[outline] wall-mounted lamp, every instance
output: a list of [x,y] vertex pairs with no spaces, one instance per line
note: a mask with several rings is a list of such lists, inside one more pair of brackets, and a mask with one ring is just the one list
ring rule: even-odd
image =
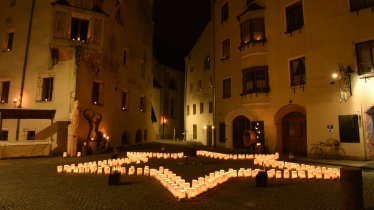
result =
[[327,125],[328,132],[330,132],[331,133],[333,129],[333,125],[329,124],[330,125]]

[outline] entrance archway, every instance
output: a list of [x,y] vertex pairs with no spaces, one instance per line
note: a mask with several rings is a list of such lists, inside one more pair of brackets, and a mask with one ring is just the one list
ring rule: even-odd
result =
[[277,111],[274,117],[274,120],[276,128],[276,151],[282,153],[287,153],[291,151],[297,155],[306,155],[307,151],[307,142],[306,135],[307,137],[306,122],[306,112],[305,108],[299,105],[295,104],[288,104]]
[[288,114],[282,119],[282,125],[283,147],[283,152],[286,153],[292,152],[296,155],[302,156],[306,156],[307,152],[306,131],[306,116],[298,112],[292,112]]
[[251,125],[250,121],[247,117],[240,115],[235,118],[232,123],[232,131],[233,147],[236,148],[243,148],[244,146],[244,144],[242,138],[243,134],[245,130],[249,130]]
[[121,146],[125,146],[129,145],[130,141],[129,143],[129,138],[127,133],[128,132],[124,131],[121,136]]

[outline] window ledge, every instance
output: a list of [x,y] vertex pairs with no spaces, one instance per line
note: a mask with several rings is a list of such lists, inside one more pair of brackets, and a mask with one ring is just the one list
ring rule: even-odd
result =
[[239,47],[238,46],[239,50],[242,50],[246,47],[255,46],[255,44],[260,43],[264,46],[267,41],[266,39],[262,39],[264,40],[260,40],[250,41],[246,43],[241,43]]
[[230,56],[226,56],[228,57],[222,57],[220,60],[223,62],[227,60],[230,60]]
[[303,25],[300,26],[296,28],[292,29],[286,31],[285,34],[290,34],[292,37],[292,33],[296,31],[299,31],[300,34],[303,28]]
[[374,77],[374,72],[369,72],[371,73],[366,73],[359,75],[359,77],[360,79],[364,79]]
[[244,96],[248,94],[254,94],[254,92],[257,96],[258,93],[266,93],[266,95],[270,92],[270,88],[255,88],[257,89],[253,89],[242,91],[244,92],[239,95]]

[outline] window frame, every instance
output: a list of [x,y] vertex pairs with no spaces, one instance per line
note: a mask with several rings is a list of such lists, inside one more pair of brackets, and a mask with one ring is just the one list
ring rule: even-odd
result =
[[46,77],[42,78],[42,86],[41,101],[52,101],[53,95],[54,77],[52,76],[50,77]]
[[224,3],[221,7],[221,23],[224,23],[228,21],[229,17],[229,3],[228,1]]
[[[299,1],[285,7],[285,11],[286,29],[286,34],[290,33],[291,35],[293,31],[301,30],[304,26],[304,14],[303,9],[302,0]],[[301,18],[300,20],[300,16],[301,14]]]
[[230,51],[231,45],[230,47],[231,43],[230,38],[227,38],[223,40],[221,44],[222,44],[221,47],[221,59],[222,61],[230,58]]
[[[358,75],[362,77],[373,77],[374,75],[374,40],[370,40],[368,41],[357,43],[355,45],[356,55],[356,59],[358,71]],[[368,44],[369,46],[370,59],[371,69],[370,71],[364,71],[362,66],[361,68],[361,66],[363,62],[360,59],[362,53],[359,48],[360,46]]]
[[[241,45],[238,47],[241,49],[245,46],[256,43],[263,43],[263,45],[266,41],[265,28],[265,21],[264,17],[257,17],[255,18],[251,18],[247,19],[241,23],[240,24],[240,35]],[[262,38],[260,39],[256,39],[255,33],[261,33]],[[261,28],[261,30],[254,30],[257,28]],[[248,36],[248,40],[246,39]],[[255,24],[258,23],[258,25]]]
[[[243,91],[242,95],[256,93],[267,93],[270,91],[269,84],[268,66],[251,66],[253,67],[247,68],[242,70],[243,78],[243,84],[242,82],[243,87]],[[249,83],[247,82],[252,82],[252,88],[249,88],[247,84]],[[264,81],[263,85],[259,84],[260,82],[260,81]],[[260,75],[262,74],[263,76]]]
[[9,102],[9,98],[10,84],[10,80],[3,80],[5,81],[0,81],[1,85],[1,94],[0,103],[7,103]]
[[204,103],[202,102],[200,102],[200,114],[204,113]]
[[[231,93],[231,78],[226,78],[225,80],[224,78],[222,85],[223,83],[223,89],[222,87],[223,92],[222,93],[222,97],[223,99],[228,98],[230,98],[232,94]],[[228,87],[228,90],[225,91],[225,87]],[[224,84],[227,83],[229,84]]]
[[[289,60],[289,67],[290,81],[290,85],[291,87],[302,86],[306,85],[306,71],[305,60],[305,56],[304,56]],[[301,60],[304,68],[303,69],[299,69],[297,68],[302,68],[302,65],[301,67],[297,66],[295,71],[293,68],[293,63],[296,62],[300,62]],[[301,71],[299,74],[298,71]],[[296,64],[299,65],[301,64]],[[298,77],[300,78],[297,78]]]
[[[81,17],[73,16],[71,17],[70,26],[70,39],[74,41],[80,41],[84,42],[89,40],[88,39],[90,38],[90,26],[91,24],[89,19]],[[82,23],[87,23],[87,28],[85,30],[81,30],[83,26],[82,27]],[[78,25],[73,25],[73,21],[76,20]],[[85,39],[80,36],[85,35],[85,37]],[[76,31],[77,30],[76,34],[75,32],[73,34],[73,31]],[[84,35],[84,31],[86,31],[86,32]],[[77,27],[79,28],[76,28]]]

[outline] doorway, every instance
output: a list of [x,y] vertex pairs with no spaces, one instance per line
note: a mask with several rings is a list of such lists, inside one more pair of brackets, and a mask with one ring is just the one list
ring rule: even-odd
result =
[[212,143],[213,136],[212,133],[212,126],[210,125],[208,125],[206,131],[207,146],[213,146]]
[[249,130],[251,128],[251,124],[249,119],[244,116],[237,116],[233,121],[232,131],[233,139],[233,147],[236,148],[244,148],[244,145],[242,137],[245,130]]
[[288,114],[282,119],[282,126],[283,148],[283,153],[287,153],[286,154],[291,152],[295,155],[302,156],[306,156],[307,154],[306,130],[306,116],[301,113],[297,112],[292,112]]

